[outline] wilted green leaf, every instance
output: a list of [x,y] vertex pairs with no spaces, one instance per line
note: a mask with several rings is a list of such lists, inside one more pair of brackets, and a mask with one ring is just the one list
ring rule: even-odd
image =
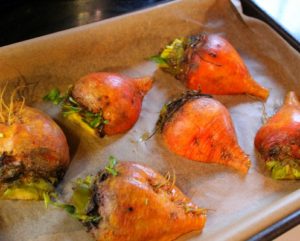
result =
[[117,176],[118,174],[117,170],[115,169],[117,162],[116,158],[112,156],[110,156],[109,159],[109,163],[105,168],[106,171],[110,174],[114,176]]
[[51,90],[47,95],[43,97],[43,100],[47,101],[51,101],[53,104],[57,105],[59,104],[64,100],[66,96],[61,95],[61,94],[58,88],[55,88]]

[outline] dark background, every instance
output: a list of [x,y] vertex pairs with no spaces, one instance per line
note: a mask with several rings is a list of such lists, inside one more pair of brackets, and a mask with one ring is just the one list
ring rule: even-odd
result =
[[55,32],[97,21],[148,7],[161,3],[167,2],[171,0],[59,0],[49,0],[43,1],[33,0],[0,0],[0,46],[9,44]]
[[[172,1],[173,0],[39,0],[0,0],[0,46],[2,46],[18,42],[51,33],[94,22],[152,6]],[[266,22],[282,35],[290,44],[300,52],[300,26],[291,23],[298,20],[298,12],[291,10],[300,8],[300,2],[283,0],[272,0],[269,4],[265,4],[265,0],[241,0],[245,14],[259,18]],[[273,9],[278,9],[275,13]]]

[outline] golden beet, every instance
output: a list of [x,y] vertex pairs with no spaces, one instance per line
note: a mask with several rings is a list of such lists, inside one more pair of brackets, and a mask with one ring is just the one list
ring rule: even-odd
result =
[[172,183],[156,172],[149,168],[139,164],[127,162],[122,162],[115,167],[119,175],[114,177],[110,176],[105,180],[98,180],[96,183],[96,196],[99,203],[98,211],[102,218],[97,228],[92,228],[91,231],[95,236],[97,241],[142,241],[146,240],[151,241],[166,241],[173,240],[182,235],[192,231],[201,231],[204,226],[206,218],[205,211],[192,204],[190,200]]
[[218,163],[232,167],[246,174],[250,166],[250,159],[243,151],[238,144],[232,121],[228,110],[221,103],[209,96],[190,91],[181,97],[167,104],[163,109],[157,124],[161,131],[163,139],[169,150],[179,155],[187,158],[191,160],[212,163]]
[[171,73],[178,79],[182,80],[185,84],[187,88],[200,91],[206,94],[226,95],[239,94],[247,94],[259,97],[264,100],[268,97],[269,91],[254,81],[242,59],[232,45],[221,36],[214,34],[198,34],[200,35],[174,40],[172,44],[166,47],[159,56],[154,57],[154,61],[158,62],[160,67],[164,70]]
[[114,73],[100,72],[98,73],[92,73],[85,76],[76,81],[67,95],[61,96],[58,90],[53,90],[43,99],[49,100],[57,104],[63,101],[62,112],[71,119],[79,123],[88,130],[101,136],[108,135],[113,135],[123,133],[131,129],[138,119],[140,114],[144,95],[147,93],[152,86],[152,79],[148,77],[140,78],[131,78]]
[[0,135],[0,196],[4,199],[12,199],[37,200],[43,198],[43,193],[53,191],[53,186],[62,179],[67,168],[70,162],[69,155],[69,150],[66,138],[64,134],[57,124],[49,117],[38,110],[30,107],[24,106],[23,103],[15,103],[9,114],[4,107],[1,110]]
[[[81,221],[93,235],[97,241],[169,241],[174,240],[180,236],[193,231],[202,231],[206,221],[206,210],[198,207],[175,186],[175,178],[169,175],[163,176],[150,168],[143,165],[131,162],[117,162],[112,156],[109,163],[102,172],[101,170],[96,177],[88,176],[84,179],[77,180],[71,200],[71,204],[63,204],[55,201],[53,205],[62,207],[73,216]],[[53,202],[49,196],[47,202]]]
[[289,92],[286,97],[284,104],[275,115],[268,120],[258,131],[255,138],[255,147],[260,154],[271,174],[274,179],[300,179],[300,104],[294,92]]

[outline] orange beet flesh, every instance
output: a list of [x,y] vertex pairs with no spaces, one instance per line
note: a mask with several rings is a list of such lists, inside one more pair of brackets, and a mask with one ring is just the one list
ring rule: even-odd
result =
[[230,115],[226,108],[219,102],[211,98],[201,97],[200,98],[187,101],[176,113],[175,112],[169,121],[165,123],[162,134],[165,142],[169,150],[179,155],[187,158],[191,160],[212,163],[218,163],[232,167],[246,174],[250,166],[250,161],[248,157],[243,151],[238,144],[235,132]]
[[227,94],[247,94],[259,97],[264,100],[268,97],[269,91],[265,88],[259,85],[251,76],[246,66],[236,50],[234,48],[226,39],[214,34],[204,36],[200,43],[190,50],[192,53],[187,61],[188,70],[185,77],[186,85],[189,89],[197,90],[201,90],[202,93],[222,95]]
[[150,168],[131,162],[120,162],[116,167],[118,174],[116,177],[110,176],[105,180],[96,182],[96,195],[100,203],[98,212],[102,218],[97,229],[95,226],[91,231],[98,241],[145,241],[170,241],[175,239],[184,234],[194,231],[201,231],[205,225],[206,217],[205,212],[199,212],[187,211],[186,207],[196,210],[200,210],[196,205],[192,204],[190,199],[183,194],[178,188],[168,181],[162,176]]
[[72,91],[72,95],[76,100],[79,103],[94,113],[96,113],[102,110],[104,119],[109,122],[104,127],[104,133],[107,135],[112,135],[127,132],[136,122],[140,114],[144,95],[148,92],[152,85],[152,79],[148,77],[142,78],[130,78],[113,73],[99,72],[101,73],[93,73],[83,77],[76,82]]

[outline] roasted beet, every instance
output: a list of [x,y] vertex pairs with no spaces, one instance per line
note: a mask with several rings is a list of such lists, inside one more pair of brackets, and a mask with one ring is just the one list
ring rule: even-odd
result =
[[169,150],[179,155],[187,158],[191,160],[212,163],[218,163],[232,167],[246,174],[250,166],[250,160],[238,144],[233,124],[229,113],[225,106],[210,96],[204,95],[194,91],[189,91],[179,98],[172,101],[163,107],[156,127],[161,130],[162,136],[165,143]]
[[274,179],[300,179],[300,104],[294,92],[289,92],[287,96],[284,104],[275,115],[268,120],[258,131],[255,138],[255,146],[265,163],[267,168],[271,171],[271,174]]
[[[115,159],[111,158],[111,163],[91,181],[90,175],[84,180],[79,180],[74,188],[74,193],[72,199],[72,204],[62,204],[54,201],[54,204],[62,207],[73,216],[83,222],[89,229],[97,241],[170,241],[175,239],[184,234],[194,231],[201,231],[205,225],[206,219],[206,210],[198,207],[178,189],[170,176],[164,177],[159,174],[150,168],[137,163],[127,162],[121,162],[116,164]],[[52,202],[49,197],[49,202]]]
[[148,77],[140,78],[131,78],[112,73],[100,72],[86,75],[75,82],[67,95],[61,96],[57,90],[53,90],[44,98],[55,103],[63,102],[62,110],[65,115],[78,122],[87,129],[101,136],[108,135],[113,135],[123,133],[131,129],[138,119],[140,114],[144,95],[148,92],[152,85],[152,79]]
[[220,36],[215,34],[198,34],[200,35],[192,36],[187,38],[175,39],[172,44],[167,46],[160,55],[153,58],[159,65],[159,67],[173,75],[184,82],[187,88],[200,91],[206,94],[228,95],[235,94],[247,94],[259,97],[264,100],[268,97],[269,91],[254,81],[242,59],[232,45],[227,40]]
[[0,194],[2,199],[22,199],[26,200],[33,199],[35,200],[42,199],[45,192],[53,191],[53,185],[57,184],[62,178],[70,162],[69,155],[69,150],[65,135],[60,128],[50,117],[38,110],[24,105],[24,103],[11,103],[9,107],[2,102],[0,127]]

